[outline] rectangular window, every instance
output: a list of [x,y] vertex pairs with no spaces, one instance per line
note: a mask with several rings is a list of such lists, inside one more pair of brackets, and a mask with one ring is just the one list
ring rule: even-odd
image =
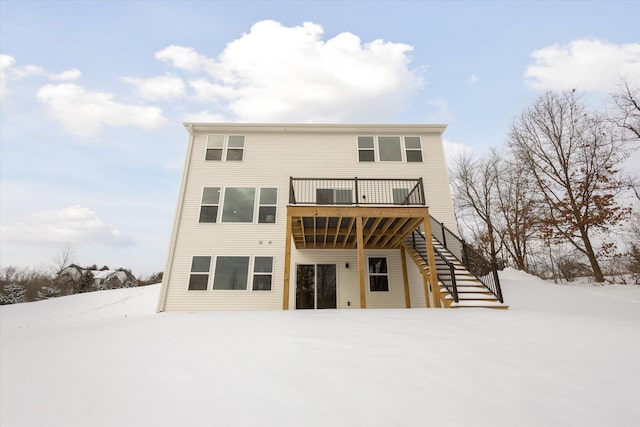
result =
[[402,161],[402,154],[401,150],[400,137],[390,136],[379,136],[378,139],[379,157],[380,161]]
[[404,137],[405,146],[406,162],[421,162],[423,161],[421,148],[421,144],[420,137],[410,136]]
[[358,157],[360,162],[375,162],[374,149],[374,136],[358,136]]
[[260,191],[259,203],[258,216],[258,223],[276,223],[277,195],[277,188],[261,188]]
[[222,222],[253,222],[255,201],[256,188],[225,188],[224,202],[222,212]]
[[316,203],[329,205],[330,204],[353,204],[353,191],[350,189],[316,189]]
[[199,223],[213,223],[217,222],[217,217],[219,205],[220,195],[220,187],[204,187],[200,212]]
[[211,256],[194,256],[192,259],[191,271],[188,288],[190,290],[207,290],[211,260]]
[[383,257],[378,258],[369,258],[369,273],[370,291],[374,292],[381,291],[387,292],[389,289],[388,273],[387,264],[387,259]]
[[224,135],[207,135],[206,155],[205,160],[214,160],[219,161],[222,159],[222,155],[224,146]]
[[247,288],[249,257],[218,256],[216,260],[216,264],[213,285],[213,290],[246,290]]
[[226,158],[227,161],[243,161],[244,143],[244,136],[238,135],[230,135],[228,138],[228,144]]
[[256,256],[254,260],[253,290],[267,290],[267,291],[271,290],[272,283],[273,265],[273,257],[260,257]]

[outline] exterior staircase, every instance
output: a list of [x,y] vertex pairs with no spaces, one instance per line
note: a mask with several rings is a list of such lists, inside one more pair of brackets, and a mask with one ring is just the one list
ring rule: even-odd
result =
[[[478,277],[470,272],[468,268],[439,241],[432,235],[439,289],[435,290],[435,295],[439,295],[443,306],[449,308],[473,308],[477,307],[499,309],[508,309],[508,305],[503,303],[499,283],[489,283],[493,290],[481,280],[493,282],[498,276],[492,276],[492,272],[488,272],[483,276]],[[427,259],[426,245],[423,233],[416,231],[406,239],[403,245],[420,270],[424,277],[429,278],[429,269]]]

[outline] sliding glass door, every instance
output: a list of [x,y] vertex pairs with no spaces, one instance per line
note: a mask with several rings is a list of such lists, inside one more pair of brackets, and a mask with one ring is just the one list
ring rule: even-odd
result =
[[336,291],[337,275],[336,264],[298,264],[297,269],[296,296],[296,309],[328,309],[337,307],[337,295]]

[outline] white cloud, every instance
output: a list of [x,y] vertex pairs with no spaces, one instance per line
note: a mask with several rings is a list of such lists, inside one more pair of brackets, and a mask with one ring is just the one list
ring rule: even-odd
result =
[[617,44],[594,40],[574,40],[566,45],[553,45],[535,51],[531,53],[534,63],[529,65],[525,74],[528,84],[534,88],[555,90],[574,89],[585,91],[596,91],[609,92],[614,82],[621,77],[640,75],[640,43]]
[[191,114],[186,114],[182,117],[185,122],[200,123],[205,123],[226,122],[231,121],[223,115],[216,113],[212,113],[207,110],[204,110],[197,113]]
[[118,229],[105,223],[95,212],[88,208],[80,205],[74,205],[59,210],[38,212],[27,217],[24,221],[14,222],[5,226],[0,226],[0,230],[3,240],[19,243],[44,244],[58,244],[62,243],[85,244],[96,244],[106,246],[124,247],[136,244],[132,237],[121,233]]
[[181,78],[171,74],[164,74],[166,75],[145,79],[130,77],[124,77],[123,80],[135,86],[137,95],[142,98],[153,101],[160,100],[168,100],[181,97],[185,95],[185,84]]
[[171,45],[160,51],[156,52],[155,57],[161,61],[168,62],[174,67],[180,69],[194,72],[199,71],[214,63],[214,61],[198,53],[193,48],[173,45]]
[[67,81],[77,80],[82,74],[80,70],[74,68],[72,69],[63,71],[63,72],[56,74],[50,74],[49,76],[52,80]]
[[180,69],[208,74],[208,79],[199,78],[190,82],[199,99],[222,104],[237,121],[284,121],[311,122],[384,121],[402,108],[407,100],[423,84],[419,72],[409,68],[410,59],[408,53],[413,49],[409,45],[378,40],[363,44],[358,36],[350,33],[343,33],[324,41],[322,26],[307,22],[300,26],[286,27],[276,21],[261,21],[252,26],[250,31],[227,45],[216,60],[208,58],[189,47],[170,46],[157,53],[156,57]]
[[463,143],[455,142],[449,140],[443,139],[443,148],[445,156],[445,160],[448,167],[453,166],[457,160],[464,154],[472,153],[473,148]]
[[427,116],[427,123],[442,123],[446,124],[451,123],[455,121],[455,115],[451,112],[449,108],[448,103],[444,98],[434,98],[427,100],[427,104],[436,111]]
[[113,95],[105,92],[91,92],[76,84],[67,83],[58,85],[51,84],[43,86],[38,92],[37,96],[47,108],[50,115],[61,124],[68,133],[83,137],[89,137],[99,134],[105,126],[134,126],[149,130],[160,127],[166,120],[158,107],[122,104],[113,100]]
[[45,74],[44,70],[40,67],[32,65],[20,66],[19,67],[14,65],[16,62],[14,57],[6,54],[0,54],[0,99],[4,99],[7,93],[7,81],[10,79],[19,79],[31,76],[41,75]]
[[468,83],[472,84],[477,82],[480,79],[474,74],[473,74],[467,79],[467,83]]

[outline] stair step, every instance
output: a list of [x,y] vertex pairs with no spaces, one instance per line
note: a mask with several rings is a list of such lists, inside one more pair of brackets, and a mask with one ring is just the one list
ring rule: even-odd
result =
[[507,309],[510,307],[498,301],[460,301],[456,303],[456,302],[451,303],[450,308],[488,308],[503,309]]
[[[470,287],[464,287],[457,288],[458,293],[480,293],[489,292],[486,288],[482,287],[474,287],[468,286]],[[442,284],[440,292],[442,293],[446,292],[448,293],[449,292],[446,287]]]
[[[497,298],[493,294],[489,293],[458,293],[459,300],[464,301],[474,300],[497,301]],[[444,299],[453,299],[453,295],[447,295]]]

